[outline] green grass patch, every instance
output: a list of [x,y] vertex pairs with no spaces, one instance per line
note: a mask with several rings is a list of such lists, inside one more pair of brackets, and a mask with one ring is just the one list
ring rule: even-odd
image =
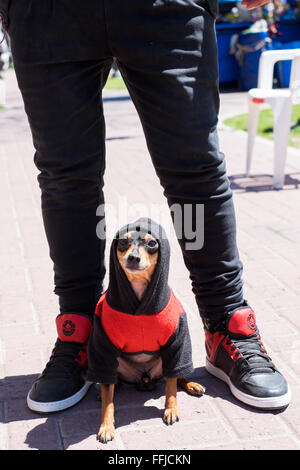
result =
[[126,86],[122,78],[123,77],[109,77],[106,83],[105,88],[111,90],[122,90],[126,89]]
[[[260,111],[259,115],[258,128],[258,135],[273,140],[273,116],[272,109],[265,109]],[[289,140],[289,145],[296,148],[300,148],[300,104],[298,104],[293,106],[292,117],[292,121]],[[224,124],[239,130],[248,131],[248,114],[242,114],[228,119],[224,120]]]

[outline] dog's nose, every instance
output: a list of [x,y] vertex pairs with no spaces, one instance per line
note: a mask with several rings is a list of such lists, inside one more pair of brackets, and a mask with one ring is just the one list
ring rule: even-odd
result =
[[138,255],[129,254],[128,259],[129,262],[139,263],[141,259]]

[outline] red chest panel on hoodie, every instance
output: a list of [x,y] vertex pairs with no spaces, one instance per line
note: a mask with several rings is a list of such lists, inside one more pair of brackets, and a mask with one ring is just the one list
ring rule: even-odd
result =
[[178,325],[180,315],[185,311],[182,306],[170,288],[171,294],[168,304],[162,311],[156,314],[150,315],[133,315],[117,311],[110,307],[106,301],[106,292],[102,295],[97,305],[95,313],[100,319],[105,332],[112,343],[123,352],[130,353],[137,353],[143,351],[153,352],[159,350],[161,346],[164,346],[175,331]]

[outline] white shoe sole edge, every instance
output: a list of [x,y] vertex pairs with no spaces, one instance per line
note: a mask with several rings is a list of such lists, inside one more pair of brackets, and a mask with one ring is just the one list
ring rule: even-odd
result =
[[279,396],[269,397],[256,397],[245,393],[241,391],[233,385],[228,375],[222,370],[216,367],[206,358],[206,370],[211,374],[225,382],[229,387],[233,395],[239,400],[251,406],[262,409],[278,409],[286,407],[290,403],[291,397],[291,393],[289,389],[287,393],[283,395]]
[[27,404],[30,410],[42,413],[49,413],[63,410],[69,408],[77,403],[85,396],[93,382],[86,381],[83,387],[77,392],[73,395],[63,400],[51,402],[39,402],[35,401],[30,398],[30,392],[28,393],[27,400]]

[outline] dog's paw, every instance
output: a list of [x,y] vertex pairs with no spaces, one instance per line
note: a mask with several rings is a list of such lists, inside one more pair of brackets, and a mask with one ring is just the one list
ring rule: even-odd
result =
[[178,410],[176,406],[175,408],[166,408],[164,412],[163,421],[166,425],[173,425],[174,423],[179,421],[179,419]]
[[193,382],[188,382],[185,387],[185,390],[190,394],[196,396],[202,396],[205,392],[205,387],[204,387],[200,384]]
[[115,429],[114,425],[112,424],[101,424],[99,431],[97,435],[97,440],[102,443],[106,443],[114,439]]

